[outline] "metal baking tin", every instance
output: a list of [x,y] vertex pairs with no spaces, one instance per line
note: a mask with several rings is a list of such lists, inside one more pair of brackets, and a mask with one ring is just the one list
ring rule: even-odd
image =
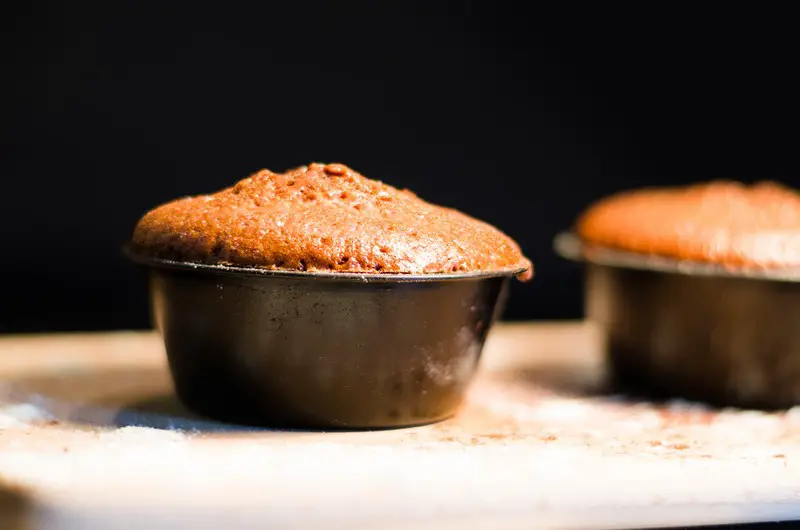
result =
[[169,365],[178,397],[191,410],[222,421],[273,427],[348,429],[404,427],[441,421],[456,412],[478,365],[486,335],[503,308],[509,280],[518,272],[414,275],[281,271],[193,264],[138,257],[128,252],[130,258],[149,270],[152,313],[157,328],[164,338]]
[[800,403],[800,270],[775,270],[735,268],[640,255],[610,249],[586,246],[572,233],[563,233],[555,239],[555,250],[563,257],[586,264],[585,310],[587,318],[597,323],[602,331],[613,384],[620,388],[653,396],[687,398],[721,406],[773,409],[789,408]]

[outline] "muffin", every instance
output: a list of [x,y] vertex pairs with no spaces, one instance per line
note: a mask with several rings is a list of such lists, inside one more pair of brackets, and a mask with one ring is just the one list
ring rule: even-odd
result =
[[531,279],[533,267],[514,241],[494,227],[455,210],[429,204],[413,194],[367,178],[340,164],[311,164],[281,174],[263,170],[215,194],[180,199],[158,207],[144,215],[136,227],[127,254],[149,271],[152,313],[163,338],[177,395],[190,410],[222,421],[261,426],[342,429],[403,427],[439,421],[456,413],[476,369],[487,333],[502,311],[510,278]]
[[577,233],[584,242],[603,247],[623,250],[645,255],[656,255],[675,259],[718,264],[726,267],[783,268],[800,266],[800,196],[793,190],[775,182],[762,182],[750,186],[730,181],[715,181],[684,187],[646,189],[622,193],[603,200],[589,208],[578,220]]
[[800,301],[800,196],[795,191],[773,181],[747,185],[731,181],[714,181],[681,187],[644,189],[624,192],[594,203],[577,219],[574,235],[560,236],[556,244],[563,255],[587,263],[586,316],[600,326],[612,384],[620,388],[653,396],[695,399],[722,406],[782,408],[800,404],[800,323],[796,311]]
[[231,187],[210,195],[180,199],[159,207],[144,216],[135,229],[132,248],[138,254],[183,262],[229,265],[277,270],[341,272],[365,274],[384,273],[407,274],[486,273],[512,273],[527,281],[532,275],[531,264],[514,241],[494,227],[455,210],[429,204],[407,190],[399,190],[381,182],[369,179],[341,164],[312,164],[283,173],[262,170]]

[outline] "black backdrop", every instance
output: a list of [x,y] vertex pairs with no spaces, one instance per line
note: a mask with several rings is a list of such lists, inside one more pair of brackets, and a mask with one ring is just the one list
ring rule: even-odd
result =
[[11,91],[1,102],[2,163],[0,331],[135,328],[149,325],[143,279],[118,253],[139,216],[149,208],[180,195],[214,191],[264,166],[277,171],[312,161],[343,161],[369,176],[412,189],[428,200],[453,206],[491,222],[516,238],[536,264],[537,276],[531,285],[515,285],[506,318],[571,318],[581,315],[581,271],[553,256],[550,239],[593,199],[622,188],[724,177],[752,180],[766,177],[800,185],[798,149],[798,34],[790,14],[761,3],[733,9],[732,4],[666,3],[612,9],[608,3],[560,3],[558,8],[495,2],[190,2],[22,3],[2,17],[3,85]]

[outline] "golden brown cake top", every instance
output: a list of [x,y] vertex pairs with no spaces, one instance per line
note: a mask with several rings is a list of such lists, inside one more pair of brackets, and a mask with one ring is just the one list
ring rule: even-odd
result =
[[751,186],[725,179],[683,187],[651,188],[621,193],[597,202],[580,217],[577,224],[578,235],[587,243],[644,254],[734,266],[771,268],[800,266],[800,194],[776,182],[760,182]]
[[401,190],[363,176],[341,164],[312,164],[281,173],[262,170],[230,187],[213,194],[179,199],[160,206],[144,215],[134,230],[132,249],[139,254],[185,262],[231,265],[283,270],[420,274],[515,271],[528,269],[518,276],[525,281],[533,275],[531,263],[513,240],[492,226],[452,209],[436,206],[424,201],[409,191]]

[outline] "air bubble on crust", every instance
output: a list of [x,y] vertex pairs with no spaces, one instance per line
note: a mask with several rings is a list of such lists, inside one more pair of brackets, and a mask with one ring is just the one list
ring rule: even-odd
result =
[[327,164],[324,168],[325,173],[329,175],[338,176],[343,174],[348,173],[347,168],[341,164],[335,163],[331,164]]

